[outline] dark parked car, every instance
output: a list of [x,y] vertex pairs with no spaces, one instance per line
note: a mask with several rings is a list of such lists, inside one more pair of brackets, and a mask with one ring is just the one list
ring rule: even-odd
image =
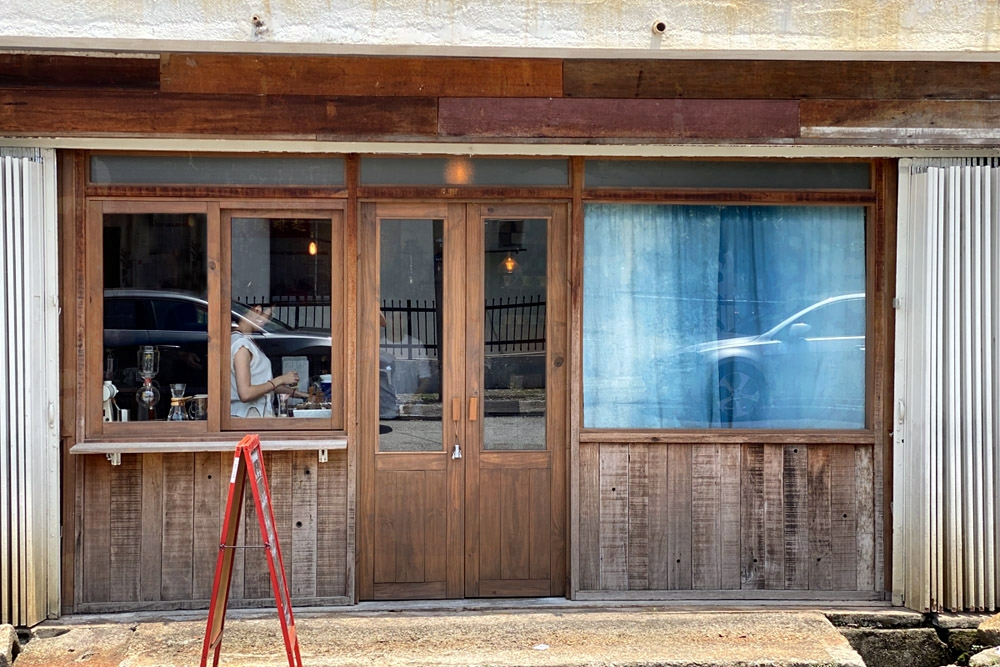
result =
[[[160,351],[160,369],[155,379],[160,388],[161,397],[157,407],[157,418],[164,418],[169,407],[169,384],[180,382],[187,384],[186,395],[207,393],[207,345],[208,305],[206,300],[198,296],[182,292],[158,290],[109,289],[104,292],[104,346],[111,363],[111,373],[105,363],[105,379],[112,379],[122,394],[116,400],[120,408],[135,409],[134,392],[142,382],[137,366],[137,352],[141,345],[155,345]],[[294,329],[273,317],[254,335],[257,345],[270,358],[275,374],[296,368],[304,381],[330,371],[331,339],[329,330],[310,328]],[[234,324],[249,310],[248,306],[234,302],[231,311]]]
[[865,339],[865,293],[856,293],[830,297],[806,307],[759,334],[732,337],[703,343],[688,348],[685,356],[709,374],[709,406],[718,400],[718,420],[724,424],[732,422],[798,420],[806,423],[827,420],[862,427],[864,417]]

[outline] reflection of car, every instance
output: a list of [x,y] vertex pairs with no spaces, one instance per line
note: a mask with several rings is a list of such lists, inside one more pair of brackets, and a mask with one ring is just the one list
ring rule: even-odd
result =
[[[161,290],[109,289],[104,291],[104,347],[114,356],[116,371],[114,379],[120,390],[138,386],[136,354],[139,345],[155,345],[161,350],[161,369],[156,379],[161,386],[176,382],[186,382],[188,395],[207,392],[207,343],[208,305],[206,300],[198,296],[182,292]],[[272,317],[259,332],[251,334],[259,347],[271,360],[275,374],[283,373],[283,364],[301,365],[303,380],[330,371],[331,339],[329,330],[300,328],[294,329]],[[238,321],[249,310],[248,306],[233,302],[232,307],[233,322]],[[169,402],[162,397],[157,412],[163,411]]]
[[865,360],[865,294],[857,293],[832,297],[808,306],[759,335],[735,337],[698,344],[693,349],[702,362],[712,368],[712,401],[717,400],[721,422],[746,421],[768,417],[843,418],[846,411],[850,420],[863,420]]

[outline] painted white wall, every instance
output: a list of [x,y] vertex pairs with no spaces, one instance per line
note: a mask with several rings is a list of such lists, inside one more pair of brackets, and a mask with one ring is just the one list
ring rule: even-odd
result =
[[[596,55],[638,51],[645,57],[749,52],[788,57],[788,52],[808,54],[937,53],[946,58],[988,58],[1000,52],[1000,3],[978,0],[618,0],[8,0],[0,24],[0,48],[36,48],[138,50],[186,50],[394,53],[472,53],[471,49],[510,50],[552,50],[554,54],[596,51]],[[662,36],[653,34],[652,25],[659,20],[667,26]]]

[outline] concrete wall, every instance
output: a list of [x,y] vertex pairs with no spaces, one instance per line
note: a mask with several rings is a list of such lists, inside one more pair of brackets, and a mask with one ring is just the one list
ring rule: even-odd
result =
[[[811,57],[866,57],[874,54],[912,53],[936,54],[943,58],[994,58],[1000,51],[1000,3],[982,0],[727,0],[677,0],[554,0],[244,0],[6,0],[0,29],[0,48],[141,49],[155,40],[162,51],[164,43],[177,42],[176,49],[291,51],[397,53],[469,53],[472,48],[535,50],[563,53],[639,51],[643,57],[742,52],[771,53],[780,58],[808,51]],[[650,27],[661,20],[666,28],[657,36]]]

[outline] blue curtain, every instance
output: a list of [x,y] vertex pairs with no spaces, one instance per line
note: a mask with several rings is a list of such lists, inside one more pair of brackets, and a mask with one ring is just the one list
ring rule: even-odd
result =
[[865,223],[863,207],[629,205],[596,204],[585,207],[584,282],[584,423],[586,427],[627,428],[739,427],[744,428],[859,428],[864,426],[865,258]]

